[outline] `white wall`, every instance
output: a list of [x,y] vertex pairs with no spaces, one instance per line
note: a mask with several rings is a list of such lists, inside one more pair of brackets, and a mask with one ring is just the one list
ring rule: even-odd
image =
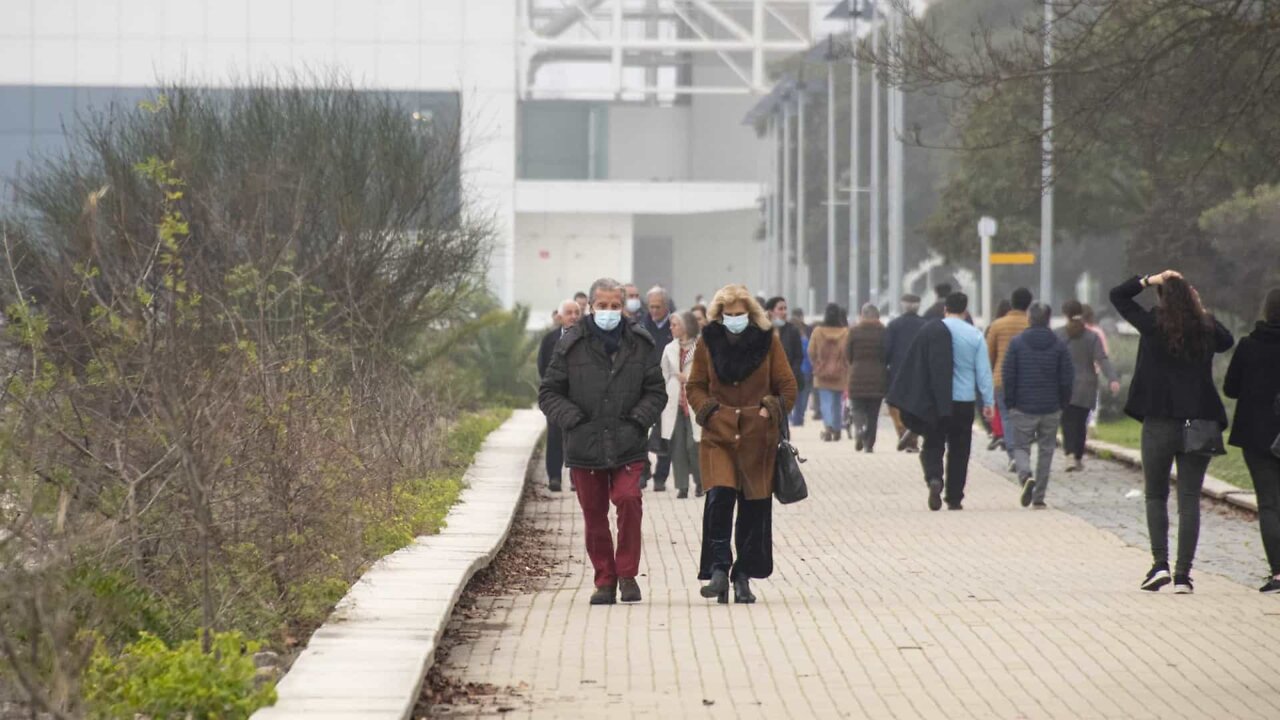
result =
[[609,109],[609,144],[608,175],[611,180],[677,181],[690,179],[692,158],[689,140],[689,111],[687,107],[665,107],[624,104],[610,104]]
[[468,154],[464,167],[464,182],[474,198],[494,221],[499,234],[491,262],[491,284],[507,304],[513,300],[514,257],[513,253],[516,97],[515,0],[0,0],[0,85],[154,86],[158,80],[183,80],[221,85],[277,71],[340,69],[362,87],[401,90],[445,90],[462,92]]
[[561,300],[568,299],[578,290],[586,291],[593,281],[601,277],[610,277],[625,282],[630,279],[632,251],[632,216],[628,214],[585,214],[521,213],[516,216],[516,301],[531,306],[533,313],[532,321],[540,325]]
[[760,272],[763,244],[752,239],[760,216],[756,210],[747,210],[689,215],[637,216],[635,223],[635,236],[673,237],[673,290],[678,307],[687,308],[696,294],[701,293],[708,301],[718,288],[729,283],[742,283],[756,291]]

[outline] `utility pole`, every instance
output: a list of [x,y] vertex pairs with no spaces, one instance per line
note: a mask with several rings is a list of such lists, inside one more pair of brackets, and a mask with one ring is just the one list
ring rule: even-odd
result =
[[[802,74],[796,83],[798,112],[797,125],[797,191],[795,261],[793,287],[798,294],[803,289],[807,292],[808,277],[807,266],[804,275],[805,286],[800,285],[799,266],[806,263],[805,229],[806,223],[806,177],[805,173],[806,157],[805,146],[806,126],[805,121],[806,91]],[[794,303],[791,294],[785,296]]]
[[784,297],[791,298],[789,265],[791,250],[791,231],[792,182],[791,171],[791,109],[788,97],[783,100],[783,188],[782,211],[780,215],[782,222],[782,255],[778,264],[780,269],[780,291]]
[[[899,83],[893,83],[888,90],[890,125],[889,152],[889,224],[888,251],[888,299],[891,304],[900,297],[903,272],[904,234],[904,138],[905,132],[904,109],[904,94]],[[901,53],[903,27],[905,20],[903,12],[894,11],[890,19],[890,40],[893,53],[897,55]]]
[[1052,0],[1044,0],[1044,34],[1043,57],[1045,73],[1042,126],[1042,179],[1040,261],[1040,301],[1050,305],[1053,301],[1053,240],[1054,218],[1053,171],[1054,166],[1052,132],[1053,122],[1053,84],[1051,70],[1053,59],[1052,35],[1054,22]]
[[859,0],[848,0],[851,23],[851,97],[849,222],[849,309],[852,314],[859,307],[860,295],[860,202],[861,198],[859,149],[860,143],[860,66],[857,56],[860,8],[858,8]]
[[776,114],[770,113],[767,124],[769,160],[767,164],[769,180],[767,184],[766,203],[765,243],[764,264],[762,271],[761,284],[769,294],[776,292],[774,282],[774,272],[778,238],[777,208],[779,187],[778,178],[778,135]]
[[[869,258],[870,272],[869,301],[878,305],[880,300],[880,289],[881,267],[880,263],[881,211],[880,118],[880,88],[879,73],[872,67],[871,84],[871,112],[870,147],[871,157],[870,180]],[[878,13],[875,4],[870,4],[870,19],[872,30],[872,53],[877,56],[879,52],[879,29],[876,24]]]
[[827,236],[827,303],[837,303],[836,238],[836,115],[835,64],[829,62],[826,66],[827,74]]

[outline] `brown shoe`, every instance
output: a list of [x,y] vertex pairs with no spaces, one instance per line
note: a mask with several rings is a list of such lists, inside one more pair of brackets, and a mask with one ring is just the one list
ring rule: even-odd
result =
[[641,591],[635,578],[619,578],[619,587],[621,595],[620,600],[625,603],[631,603],[640,602],[642,598]]
[[616,603],[617,587],[616,583],[609,585],[597,588],[590,598],[590,605],[611,605]]

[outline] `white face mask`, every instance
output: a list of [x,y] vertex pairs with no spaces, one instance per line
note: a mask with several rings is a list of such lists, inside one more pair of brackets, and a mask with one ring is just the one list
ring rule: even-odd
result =
[[772,319],[772,323],[775,328],[779,328],[783,327],[786,323],[786,321],[779,318],[775,317]]
[[635,313],[639,311],[641,306],[641,302],[639,298],[630,298],[626,300],[625,306],[628,312]]
[[734,334],[740,334],[748,327],[750,319],[746,313],[741,315],[727,315],[723,316],[722,321],[727,330]]
[[596,310],[593,314],[595,324],[602,330],[606,331],[610,331],[617,327],[621,320],[621,311],[617,310]]

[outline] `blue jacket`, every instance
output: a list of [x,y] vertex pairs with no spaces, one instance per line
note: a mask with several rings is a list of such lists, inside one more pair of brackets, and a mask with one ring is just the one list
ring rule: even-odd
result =
[[1062,410],[1070,401],[1074,377],[1074,369],[1067,346],[1048,327],[1031,327],[1015,337],[1010,343],[1003,365],[1004,396],[1007,407],[1027,414],[1044,415]]

